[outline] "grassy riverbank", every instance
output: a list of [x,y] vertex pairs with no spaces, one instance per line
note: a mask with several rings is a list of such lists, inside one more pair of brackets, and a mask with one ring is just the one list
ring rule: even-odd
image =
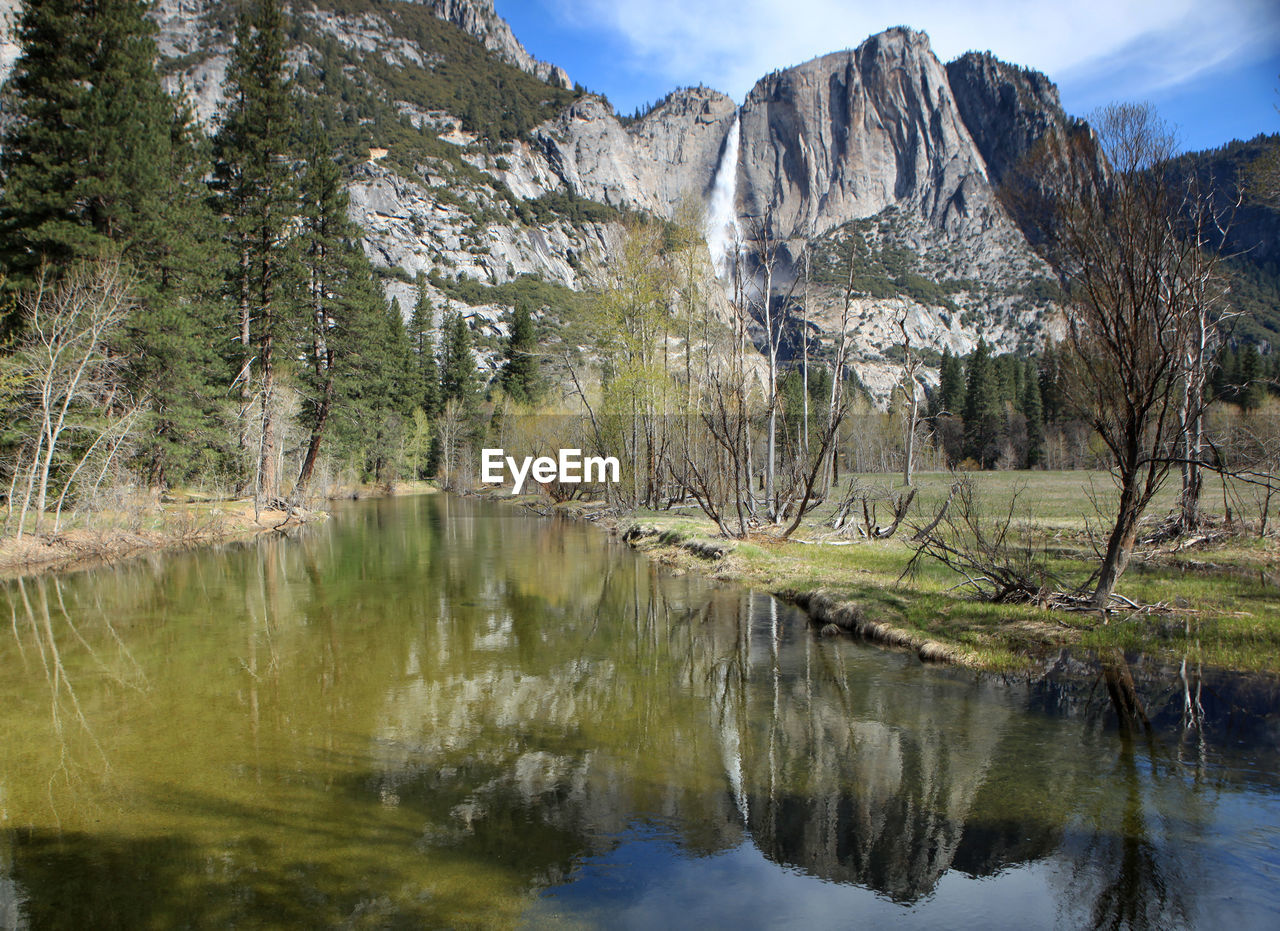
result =
[[[914,650],[926,658],[1007,671],[1063,647],[1090,650],[1122,649],[1180,662],[1184,657],[1212,666],[1244,671],[1280,672],[1280,547],[1274,537],[1263,539],[1245,530],[1223,532],[1216,540],[1184,546],[1180,541],[1139,547],[1117,591],[1141,605],[1162,605],[1160,610],[1099,614],[984,602],[965,591],[960,575],[935,562],[923,561],[916,572],[903,576],[913,552],[906,530],[885,541],[836,535],[825,525],[834,505],[824,506],[785,543],[767,529],[743,541],[725,541],[698,511],[639,513],[618,523],[618,529],[632,544],[667,565],[749,585],[805,606],[818,624],[832,623],[882,642]],[[1034,523],[1037,541],[1058,578],[1083,581],[1095,565],[1088,533],[1095,498],[1104,509],[1113,490],[1105,473],[988,473],[975,477],[979,499],[993,513],[1006,510],[1016,493],[1015,515]],[[919,475],[916,520],[944,500],[950,479],[945,473]],[[1173,505],[1174,491],[1165,491],[1150,510],[1153,526]],[[860,476],[862,482],[892,488],[894,476]],[[1234,519],[1249,518],[1247,502],[1232,496]],[[572,503],[561,510],[582,510]]]
[[[86,564],[112,562],[150,551],[217,544],[271,532],[286,532],[300,525],[328,518],[323,508],[296,508],[291,511],[265,509],[255,513],[252,499],[212,499],[202,494],[177,491],[160,500],[130,501],[124,506],[103,509],[69,520],[56,534],[48,531],[26,533],[20,540],[11,535],[0,538],[0,577],[59,570]],[[435,492],[437,488],[421,481],[390,486],[366,485],[335,490],[329,500]]]

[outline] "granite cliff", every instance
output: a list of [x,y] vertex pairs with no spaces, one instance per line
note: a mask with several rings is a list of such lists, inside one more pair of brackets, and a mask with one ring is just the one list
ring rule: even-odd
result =
[[[812,320],[819,343],[830,343],[839,291],[835,266],[854,246],[863,250],[876,285],[858,296],[860,367],[873,389],[888,377],[897,318],[906,316],[918,346],[965,352],[983,335],[1001,351],[1033,344],[1055,328],[1053,273],[1034,251],[1036,219],[1010,208],[999,195],[1012,170],[1037,151],[1062,161],[1090,148],[1088,130],[1063,114],[1054,86],[1043,76],[975,53],[943,66],[924,33],[896,27],[851,48],[762,77],[742,104],[704,87],[676,90],[636,120],[621,120],[603,97],[572,88],[565,72],[530,56],[488,0],[431,0],[377,3],[360,0],[295,0],[292,63],[305,94],[346,110],[344,123],[355,127],[341,142],[347,157],[352,216],[364,227],[366,251],[384,271],[387,291],[406,302],[413,274],[432,271],[436,305],[462,307],[462,290],[476,303],[464,305],[476,328],[500,333],[502,306],[484,303],[482,294],[528,274],[572,291],[588,286],[593,265],[616,244],[625,210],[672,218],[683,200],[707,202],[718,172],[735,181],[732,211],[744,227],[760,221],[796,255],[807,239],[828,267],[827,283],[818,282]],[[164,73],[173,89],[183,88],[206,125],[215,122],[234,18],[226,0],[158,0],[153,13]],[[514,123],[494,96],[460,99],[468,79],[455,72],[463,66],[524,101]],[[0,70],[11,61],[12,42],[0,49]],[[341,73],[342,90],[322,75]],[[736,119],[740,144],[729,145]]]

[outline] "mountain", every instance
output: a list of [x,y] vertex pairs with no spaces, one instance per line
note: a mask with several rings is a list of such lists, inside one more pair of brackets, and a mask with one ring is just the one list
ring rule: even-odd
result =
[[[322,120],[343,152],[353,216],[365,230],[365,250],[383,273],[386,292],[410,308],[413,275],[429,272],[436,306],[463,310],[482,339],[501,334],[504,307],[535,294],[551,320],[591,283],[592,267],[617,246],[628,211],[672,219],[684,200],[708,201],[719,177],[733,218],[743,230],[759,224],[787,242],[779,287],[792,287],[803,242],[813,238],[811,334],[819,357],[831,347],[851,257],[857,267],[855,311],[858,366],[863,380],[882,398],[898,375],[892,360],[902,317],[918,350],[967,352],[982,335],[999,351],[1027,349],[1062,330],[1056,275],[1034,249],[1044,238],[1038,217],[1008,190],[1021,165],[1039,164],[1031,182],[1049,194],[1079,161],[1095,165],[1100,157],[1087,126],[1063,113],[1056,89],[1044,75],[975,52],[943,65],[923,32],[894,28],[847,49],[763,77],[740,106],[718,91],[702,87],[676,90],[637,119],[619,119],[606,99],[574,87],[563,70],[530,56],[488,0],[298,0],[292,4],[291,59],[308,114]],[[215,122],[235,15],[228,0],[159,0],[153,12],[168,86],[189,96],[201,121]],[[0,46],[0,72],[11,63],[12,43]],[[799,346],[799,325],[788,335],[789,347]]]

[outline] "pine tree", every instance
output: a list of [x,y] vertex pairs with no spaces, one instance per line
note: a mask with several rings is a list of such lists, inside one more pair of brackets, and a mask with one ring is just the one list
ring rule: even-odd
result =
[[1038,368],[1034,359],[1027,359],[1024,365],[1022,411],[1026,419],[1027,445],[1025,463],[1027,468],[1033,468],[1041,464],[1044,458],[1045,433],[1043,408],[1040,389]]
[[1020,390],[1021,372],[1022,366],[1015,356],[1007,353],[993,359],[993,368],[995,373],[997,402],[1001,405],[1007,403],[1016,408],[1020,408]]
[[447,316],[443,328],[443,340],[440,363],[441,379],[441,400],[443,404],[451,400],[457,400],[470,410],[477,404],[478,378],[470,331],[465,319],[459,312],[453,312]]
[[[288,336],[290,315],[285,286],[285,251],[298,204],[292,161],[295,104],[285,70],[285,28],[279,0],[259,0],[252,16],[239,22],[225,82],[226,102],[222,126],[215,140],[214,188],[219,209],[227,220],[229,244],[235,255],[229,276],[238,338],[237,380],[241,391],[241,454],[248,455],[249,418],[255,398],[261,414],[261,434],[257,458],[256,488],[259,495],[269,499],[278,495],[274,410],[277,344]],[[253,365],[256,358],[260,374],[255,378]]]
[[1000,409],[998,376],[985,339],[980,339],[978,345],[969,357],[966,376],[966,399],[964,411],[964,457],[977,461],[985,469],[994,465],[999,453],[998,446],[1000,426]]
[[153,487],[195,479],[221,466],[224,451],[214,439],[220,432],[220,401],[228,377],[222,356],[216,350],[220,310],[216,299],[221,243],[213,214],[208,205],[204,181],[209,169],[207,142],[186,106],[173,119],[166,182],[154,219],[156,237],[141,244],[134,254],[143,274],[139,280],[140,306],[129,322],[130,355],[127,361],[126,379],[133,392],[150,396],[151,413],[136,454]]
[[429,417],[436,417],[440,411],[440,379],[436,359],[436,343],[434,323],[434,311],[427,289],[427,279],[425,273],[419,272],[417,277],[415,302],[408,329],[408,337],[413,350],[418,382],[416,404]]
[[331,155],[333,147],[326,133],[314,123],[307,132],[307,167],[301,179],[301,232],[295,243],[310,324],[300,352],[306,361],[302,382],[304,393],[302,420],[311,433],[296,487],[301,491],[309,485],[336,406],[346,406],[352,383],[360,379],[369,360],[362,355],[369,338],[362,331],[370,327],[381,330],[382,322],[374,308],[382,306],[372,271],[360,245],[360,231],[347,214],[348,197],[340,168]]
[[383,363],[387,370],[388,390],[386,401],[387,408],[403,416],[409,415],[416,405],[418,397],[418,384],[414,369],[414,351],[402,308],[397,298],[391,298],[385,304],[384,326],[385,344]]
[[935,395],[938,399],[938,406],[933,416],[944,413],[959,417],[962,413],[965,405],[965,383],[963,367],[960,359],[951,353],[949,347],[945,347],[940,368],[940,381],[938,390]]
[[1059,423],[1067,416],[1067,401],[1063,386],[1062,350],[1048,344],[1041,355],[1039,367],[1040,371],[1039,384],[1044,423]]
[[27,4],[17,31],[22,50],[9,85],[17,106],[5,135],[2,163],[5,187],[0,213],[0,251],[13,284],[29,285],[44,261],[62,270],[78,259],[93,258],[113,246],[128,259],[131,245],[148,237],[150,221],[159,208],[175,103],[163,90],[155,71],[154,26],[145,19],[146,5],[138,0],[100,0],[92,5],[74,0],[49,0]]
[[56,276],[78,261],[110,253],[122,258],[133,275],[132,291],[137,303],[118,351],[125,365],[125,388],[149,400],[150,411],[135,456],[153,487],[190,476],[203,462],[216,413],[214,382],[220,375],[212,343],[210,256],[214,252],[212,218],[202,198],[207,159],[189,112],[164,91],[155,68],[154,26],[145,18],[146,4],[132,0],[102,0],[94,4],[50,0],[28,5],[18,29],[23,49],[11,83],[15,111],[4,140],[5,191],[0,216],[3,260],[17,285],[27,284],[44,260]]
[[1251,412],[1259,407],[1265,394],[1265,390],[1263,364],[1256,345],[1250,343],[1239,354],[1239,385],[1237,399],[1242,411]]
[[504,364],[502,372],[502,383],[505,391],[515,402],[526,403],[535,401],[539,392],[538,377],[538,363],[536,355],[536,338],[531,312],[522,304],[514,309],[510,334],[504,350]]
[[389,480],[406,424],[411,417],[416,395],[411,346],[398,300],[381,302],[376,324],[370,331],[370,338],[360,373],[362,385],[360,404],[350,412],[363,425],[365,471],[368,478],[381,482]]

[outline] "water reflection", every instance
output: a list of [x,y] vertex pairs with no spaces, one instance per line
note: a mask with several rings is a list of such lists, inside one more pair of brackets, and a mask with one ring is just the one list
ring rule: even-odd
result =
[[726,919],[754,927],[802,915],[815,926],[844,924],[850,913],[924,925],[965,922],[993,909],[1025,923],[1104,927],[1173,927],[1228,915],[1247,927],[1277,913],[1277,797],[1273,684],[1250,696],[1202,685],[1195,728],[1182,728],[1194,669],[1130,674],[1152,726],[1121,733],[1098,676],[1005,681],[922,667],[912,658],[816,636],[788,609],[766,597],[661,570],[589,529],[442,497],[358,504],[296,540],[274,540],[5,585],[0,599],[13,631],[0,643],[0,927],[296,924],[500,926],[524,923],[626,925]]

